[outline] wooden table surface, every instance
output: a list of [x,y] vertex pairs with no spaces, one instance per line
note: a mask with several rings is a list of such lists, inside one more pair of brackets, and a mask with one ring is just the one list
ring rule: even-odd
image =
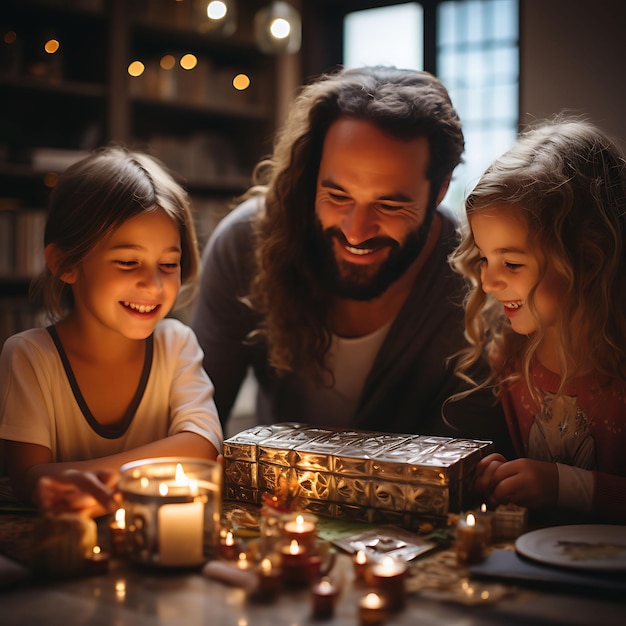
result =
[[[112,559],[107,574],[65,580],[41,580],[30,578],[18,583],[0,588],[0,625],[7,626],[17,625],[66,626],[87,624],[96,626],[209,625],[242,626],[302,626],[314,624],[333,626],[359,626],[358,602],[367,590],[354,580],[351,557],[340,552],[331,574],[342,583],[342,589],[332,619],[317,622],[311,615],[311,592],[307,589],[283,591],[274,602],[265,604],[253,600],[242,590],[205,577],[200,570],[176,571],[145,569],[121,559]],[[609,599],[576,593],[555,593],[545,588],[538,589],[470,581],[474,601],[486,587],[494,592],[489,601],[470,603],[470,594],[464,600],[461,594],[442,593],[429,584],[431,573],[445,567],[462,581],[466,572],[455,570],[452,553],[443,550],[418,559],[407,582],[409,591],[406,608],[389,616],[384,623],[390,626],[406,626],[420,624],[431,626],[488,626],[492,625],[523,626],[624,625],[626,618],[626,598]],[[13,548],[20,549],[19,542],[28,540],[28,514],[21,528],[4,513],[0,513],[0,528],[14,527]],[[6,542],[0,545],[0,551],[8,553]]]

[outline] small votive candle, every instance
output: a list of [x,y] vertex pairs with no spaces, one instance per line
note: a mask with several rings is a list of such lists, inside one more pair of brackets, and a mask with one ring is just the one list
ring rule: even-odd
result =
[[310,571],[309,556],[304,548],[295,539],[281,549],[281,560],[283,579],[283,583],[287,586],[297,586],[308,585],[310,581]]
[[306,517],[299,513],[296,517],[285,522],[283,528],[283,533],[285,538],[288,542],[295,540],[306,549],[310,551],[314,549],[316,538],[316,525],[310,516]]
[[274,565],[270,559],[266,557],[261,562],[257,570],[258,578],[258,584],[253,598],[260,602],[273,602],[281,590],[281,573],[279,568]]
[[237,563],[238,568],[242,570],[246,570],[250,569],[250,562],[246,553],[245,552],[241,552],[238,556]]
[[123,508],[119,508],[115,513],[114,518],[109,525],[110,541],[110,548],[113,555],[120,556],[124,555],[125,551],[125,538],[126,534],[125,517],[125,511]]
[[370,592],[363,596],[359,602],[359,614],[360,626],[379,626],[385,621],[385,603],[383,598],[378,594],[374,592]]
[[327,578],[323,578],[319,583],[315,584],[312,588],[312,599],[313,607],[312,614],[314,619],[329,619],[333,616],[336,599],[338,595],[338,590],[337,586],[333,584],[331,580]]
[[486,503],[483,503],[480,508],[476,513],[476,519],[477,523],[485,527],[486,531],[486,541],[488,545],[493,541],[494,535],[494,517],[495,513],[487,509]]
[[232,531],[228,530],[225,534],[220,541],[220,556],[225,559],[230,560],[235,560],[238,556],[239,552],[239,548],[236,544],[234,536]]
[[366,577],[367,571],[369,566],[367,554],[362,550],[358,550],[355,554],[353,558],[353,565],[354,569],[355,579],[359,581],[363,581]]
[[381,594],[385,598],[387,606],[390,611],[397,611],[403,608],[405,604],[405,581],[407,570],[406,564],[394,558],[388,556],[371,566],[371,578],[372,584]]
[[481,524],[477,524],[475,515],[472,513],[468,513],[466,519],[458,522],[456,533],[456,547],[457,559],[460,564],[470,564],[482,561],[484,557],[484,550],[487,540],[487,529]]
[[103,575],[108,572],[109,564],[109,555],[100,548],[99,544],[93,547],[91,554],[88,555],[85,560],[86,573],[89,575]]

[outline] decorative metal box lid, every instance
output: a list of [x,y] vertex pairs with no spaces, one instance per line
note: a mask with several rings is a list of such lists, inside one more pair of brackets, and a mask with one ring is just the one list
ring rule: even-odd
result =
[[392,523],[412,529],[425,520],[443,521],[450,512],[463,510],[477,461],[494,448],[491,441],[432,436],[395,434],[365,431],[318,428],[296,423],[254,426],[224,441],[224,464],[225,498],[261,505],[264,494],[296,500],[297,508],[321,515],[371,523]]

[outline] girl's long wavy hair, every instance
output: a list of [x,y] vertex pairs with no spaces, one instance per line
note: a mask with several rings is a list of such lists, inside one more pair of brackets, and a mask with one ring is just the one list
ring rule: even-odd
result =
[[496,299],[481,290],[479,254],[468,226],[462,242],[450,258],[452,266],[470,282],[465,312],[466,335],[470,343],[457,362],[457,373],[465,378],[468,368],[484,354],[492,363],[492,374],[480,386],[496,384],[522,376],[536,399],[539,393],[530,382],[530,367],[544,333],[534,302],[534,293],[550,264],[566,283],[566,293],[561,302],[557,322],[562,389],[572,377],[591,371],[605,379],[626,379],[626,169],[624,157],[615,143],[593,124],[585,120],[558,116],[522,133],[516,144],[489,167],[465,202],[467,217],[497,205],[499,209],[508,208],[528,230],[528,240],[541,262],[538,281],[529,294],[526,304],[535,317],[538,330],[530,336],[521,336],[513,332]]
[[74,308],[72,287],[60,279],[62,275],[79,265],[96,244],[128,219],[145,212],[162,209],[178,224],[181,240],[181,280],[183,288],[176,305],[184,304],[193,297],[199,268],[199,257],[195,227],[187,193],[160,161],[142,152],[133,152],[121,146],[101,147],[68,168],[61,176],[50,196],[44,236],[44,246],[54,243],[60,251],[59,265],[54,274],[47,267],[32,282],[30,292],[32,298],[46,313],[50,321],[57,321]]
[[439,80],[427,72],[400,70],[390,66],[343,70],[325,75],[303,89],[293,104],[285,124],[276,137],[272,157],[259,163],[255,171],[255,186],[246,195],[264,194],[265,208],[257,223],[256,273],[248,300],[249,305],[262,315],[263,323],[257,333],[267,340],[270,364],[280,371],[290,371],[295,364],[318,374],[324,370],[324,358],[331,340],[327,319],[331,295],[313,270],[320,257],[315,238],[315,201],[317,177],[325,136],[332,123],[342,116],[369,121],[383,131],[401,140],[410,140],[423,135],[429,139],[430,161],[427,175],[431,185],[431,199],[436,197],[441,186],[460,162],[464,144],[460,121],[445,88]]

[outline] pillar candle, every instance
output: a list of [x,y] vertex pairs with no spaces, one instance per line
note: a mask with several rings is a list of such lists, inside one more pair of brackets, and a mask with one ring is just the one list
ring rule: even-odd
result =
[[457,559],[460,564],[471,564],[481,561],[484,557],[484,550],[487,538],[487,529],[481,524],[477,524],[475,515],[472,513],[468,513],[466,519],[458,521],[456,532],[456,547]]
[[406,564],[394,558],[388,556],[371,566],[371,579],[373,585],[385,599],[387,606],[390,611],[396,611],[402,609],[405,604],[405,581],[407,570]]
[[299,586],[308,585],[310,581],[310,573],[309,556],[304,548],[295,539],[281,549],[281,560],[283,579],[283,583],[287,586]]
[[202,502],[194,502],[167,504],[161,505],[158,510],[158,531],[159,561],[162,566],[191,566],[200,565],[205,561],[203,549],[204,509]]
[[370,592],[363,596],[359,603],[359,618],[361,626],[378,626],[384,622],[385,616],[385,604],[384,600],[378,593]]
[[299,514],[294,518],[284,523],[283,531],[286,541],[289,542],[293,540],[297,541],[299,545],[310,551],[314,549],[316,537],[316,524],[309,518],[308,520],[303,514]]
[[315,584],[312,588],[312,601],[313,607],[312,614],[314,619],[328,619],[333,616],[336,599],[338,595],[338,590],[337,586],[333,584],[331,580],[327,578],[323,578],[319,583]]

